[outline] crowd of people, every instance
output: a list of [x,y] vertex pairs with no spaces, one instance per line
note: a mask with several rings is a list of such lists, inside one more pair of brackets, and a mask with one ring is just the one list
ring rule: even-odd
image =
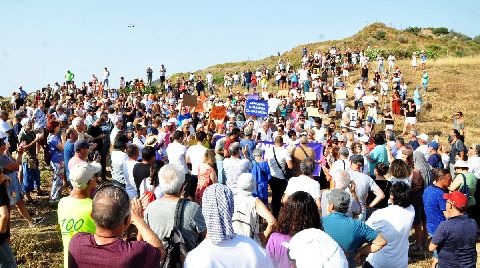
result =
[[[65,82],[47,86],[29,95],[22,88],[12,96],[12,112],[0,111],[0,267],[15,267],[15,257],[9,245],[11,207],[15,206],[32,227],[42,223],[43,217],[32,218],[25,205],[39,206],[36,196],[49,195],[49,204],[56,209],[63,245],[65,267],[226,267],[407,267],[411,250],[432,250],[433,265],[440,267],[475,267],[477,262],[476,242],[479,236],[478,179],[480,175],[480,144],[473,144],[466,135],[463,113],[454,114],[452,129],[445,129],[449,143],[417,131],[417,115],[422,112],[422,98],[428,91],[427,57],[425,51],[420,52],[422,74],[415,78],[422,82],[411,93],[394,55],[369,57],[364,50],[330,48],[326,51],[310,52],[305,46],[297,63],[280,58],[276,66],[226,73],[223,78],[223,88],[216,83],[211,72],[204,77],[192,73],[175,81],[167,78],[165,65],[161,65],[159,81],[162,91],[144,95],[145,84],[141,78],[127,84],[122,76],[119,89],[110,88],[108,68],[104,68],[102,82],[93,74],[91,81],[77,85],[70,69],[65,76]],[[244,109],[252,96],[268,102],[268,117],[253,116]],[[47,181],[39,179],[42,166],[52,171]],[[147,67],[147,86],[153,83],[153,69]],[[197,105],[189,106],[185,100],[192,95],[197,95]],[[394,131],[400,119],[404,121],[403,131]],[[411,58],[412,68],[417,71],[417,54]],[[219,117],[215,107],[225,107],[226,112]],[[349,86],[354,87],[352,96],[345,95]],[[415,234],[412,245],[408,239],[413,228]],[[357,70],[360,77],[352,77]]]

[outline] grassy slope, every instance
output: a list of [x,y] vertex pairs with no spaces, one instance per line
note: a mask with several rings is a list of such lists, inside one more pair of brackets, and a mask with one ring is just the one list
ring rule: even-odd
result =
[[[429,62],[428,67],[430,75],[430,87],[432,91],[427,94],[426,100],[432,104],[432,110],[428,111],[421,115],[419,129],[431,135],[446,132],[451,126],[450,116],[454,112],[459,110],[464,112],[467,129],[467,143],[480,142],[480,113],[477,102],[480,98],[478,83],[480,75],[480,57],[453,58],[449,57]],[[21,267],[60,267],[62,263],[62,247],[60,235],[56,223],[56,209],[49,207],[46,199],[42,199],[41,204],[34,207],[29,206],[29,210],[39,215],[48,217],[42,225],[37,228],[28,228],[25,220],[19,218],[19,214],[15,210],[13,213],[12,228],[12,244],[19,263]],[[450,42],[446,42],[438,39],[419,37],[412,34],[401,32],[378,24],[374,24],[366,28],[354,36],[340,41],[334,41],[311,44],[307,45],[310,51],[319,48],[323,50],[334,43],[338,48],[345,42],[349,47],[356,43],[360,47],[365,47],[370,43],[371,47],[392,49],[400,47],[408,50],[414,40],[419,50],[433,44],[442,47],[448,47]],[[245,68],[256,68],[264,63],[269,67],[273,67],[279,57],[272,57],[257,61],[253,61],[215,65],[197,73],[202,74],[210,71],[217,76],[222,76],[224,71],[239,71]],[[398,63],[411,87],[420,82],[421,71],[414,72],[409,66],[409,60],[400,60]],[[429,267],[429,255],[425,252],[412,252],[410,256],[411,267]],[[301,45],[281,56],[293,62],[297,62],[302,49]],[[456,40],[466,48],[467,54],[479,54],[478,45],[468,42]],[[370,37],[380,30],[384,30],[387,34],[387,41],[377,42]],[[50,185],[51,173],[43,168],[42,173],[42,180],[44,185]],[[399,34],[406,36],[410,40],[409,44],[399,44],[389,40],[395,40]],[[358,78],[358,70],[351,75]],[[445,140],[445,135],[441,135],[441,139]],[[351,84],[348,91],[352,90]]]

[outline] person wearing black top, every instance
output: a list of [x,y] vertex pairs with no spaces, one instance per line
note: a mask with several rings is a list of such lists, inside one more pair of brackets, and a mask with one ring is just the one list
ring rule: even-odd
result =
[[0,267],[16,267],[15,258],[11,249],[9,245],[10,231],[10,200],[7,191],[6,181],[10,179],[8,176],[4,175],[3,170],[0,173]]
[[106,182],[106,157],[107,153],[104,147],[104,141],[105,135],[102,131],[101,127],[106,121],[107,114],[104,112],[102,112],[101,116],[91,125],[88,127],[87,132],[93,139],[93,141],[96,145],[95,150],[94,148],[94,153],[98,153],[100,157],[100,163],[102,167],[102,180]]
[[138,196],[140,196],[140,191],[139,191],[142,181],[146,178],[151,177],[151,182],[153,185],[155,181],[158,181],[158,178],[155,178],[157,172],[154,171],[155,155],[155,148],[150,146],[146,146],[142,151],[142,161],[134,165],[133,170],[133,175],[137,191]]
[[368,66],[366,65],[364,65],[361,70],[361,77],[363,81],[368,81]]

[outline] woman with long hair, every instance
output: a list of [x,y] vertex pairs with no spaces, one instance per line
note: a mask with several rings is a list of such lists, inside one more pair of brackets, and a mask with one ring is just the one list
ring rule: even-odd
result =
[[211,149],[206,150],[204,155],[203,162],[199,164],[198,171],[198,182],[195,195],[195,202],[201,206],[201,202],[204,190],[209,186],[215,183],[218,181],[215,169],[216,160],[215,159],[215,150]]
[[317,205],[312,197],[307,192],[299,191],[291,195],[285,204],[280,210],[278,218],[273,227],[273,231],[268,240],[266,247],[267,252],[270,256],[275,264],[275,267],[282,268],[290,268],[294,264],[289,260],[288,253],[288,249],[281,244],[284,242],[289,242],[293,236],[302,230],[312,228],[323,229]]
[[67,183],[64,171],[64,146],[66,139],[66,135],[61,135],[60,130],[60,123],[56,121],[49,121],[47,124],[46,129],[49,134],[47,140],[47,149],[50,156],[50,164],[53,170],[53,174],[52,187],[50,197],[50,202],[55,202],[59,200],[62,189]]

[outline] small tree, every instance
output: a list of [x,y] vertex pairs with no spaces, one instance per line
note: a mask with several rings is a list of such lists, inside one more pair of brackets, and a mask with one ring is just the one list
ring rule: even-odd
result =
[[375,33],[375,38],[378,40],[385,40],[386,38],[386,32],[384,31],[377,31],[376,35]]
[[473,38],[473,41],[478,44],[480,44],[480,35],[477,35],[477,36]]
[[440,27],[438,28],[434,28],[432,31],[433,34],[437,35],[448,34],[449,32],[450,31],[446,28],[444,27]]
[[421,28],[417,27],[408,27],[404,30],[407,32],[414,33],[412,34],[418,35],[419,32],[420,34]]

